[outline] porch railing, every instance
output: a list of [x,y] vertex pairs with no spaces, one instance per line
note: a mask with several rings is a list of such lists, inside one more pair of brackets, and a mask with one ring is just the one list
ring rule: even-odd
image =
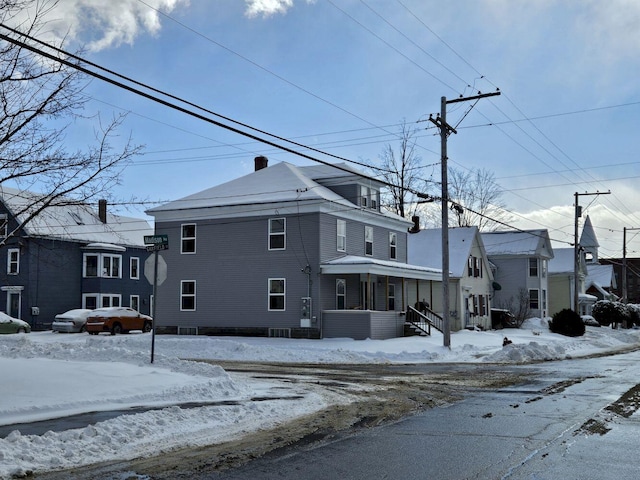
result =
[[429,335],[431,334],[431,327],[433,327],[441,332],[443,331],[443,318],[428,308],[422,312],[418,311],[413,307],[409,306],[407,310],[406,321],[418,329]]

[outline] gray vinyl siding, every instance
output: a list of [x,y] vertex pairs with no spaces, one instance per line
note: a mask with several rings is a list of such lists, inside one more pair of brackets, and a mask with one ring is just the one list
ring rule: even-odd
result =
[[403,318],[396,312],[343,311],[332,311],[326,313],[324,317],[323,336],[327,338],[352,338],[356,340],[373,339],[377,340],[384,339],[395,338],[403,335],[404,322]]
[[373,254],[370,258],[382,260],[390,260],[389,237],[390,232],[397,232],[397,257],[395,261],[406,263],[407,257],[407,245],[406,230],[401,230],[381,227],[363,222],[346,219],[346,252],[337,251],[337,220],[342,218],[326,214],[321,214],[320,230],[321,234],[320,247],[321,261],[327,261],[346,255],[365,256],[365,226],[372,226],[374,235],[373,242]]
[[494,258],[489,259],[497,268],[494,280],[501,286],[501,290],[495,291],[492,306],[496,308],[502,308],[506,306],[512,298],[515,303],[518,298],[520,289],[527,287],[528,267],[528,258],[508,258],[504,259]]
[[[308,295],[308,276],[302,271],[308,263],[311,267],[311,298],[318,299],[319,228],[318,214],[286,216],[286,249],[281,251],[268,251],[268,219],[282,217],[278,215],[240,219],[206,220],[197,222],[196,245],[196,254],[180,254],[180,222],[157,223],[156,234],[167,234],[169,238],[169,250],[162,253],[169,265],[167,279],[158,290],[157,303],[158,312],[156,320],[158,326],[211,327],[247,327],[294,328],[300,326],[301,298]],[[284,278],[286,282],[285,311],[268,311],[268,278]],[[196,311],[180,311],[180,280],[196,280]],[[317,316],[318,306],[314,304],[311,313]]]

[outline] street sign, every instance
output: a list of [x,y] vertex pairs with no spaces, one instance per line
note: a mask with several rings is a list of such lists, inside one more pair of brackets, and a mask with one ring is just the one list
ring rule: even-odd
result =
[[154,235],[144,236],[144,242],[147,247],[147,251],[154,252],[152,251],[167,250],[168,248],[168,235],[164,234],[159,235]]

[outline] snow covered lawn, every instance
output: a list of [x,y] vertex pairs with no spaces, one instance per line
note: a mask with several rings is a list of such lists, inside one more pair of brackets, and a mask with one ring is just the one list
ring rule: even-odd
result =
[[[166,407],[114,418],[81,428],[38,435],[23,435],[16,429],[0,441],[0,479],[27,472],[73,467],[101,461],[149,456],[181,446],[213,444],[240,437],[322,409],[331,404],[350,402],[351,398],[339,398],[317,387],[250,378],[241,374],[229,374],[219,366],[187,360],[192,359],[356,364],[361,363],[497,362],[515,363],[566,358],[627,348],[640,345],[640,331],[589,327],[584,337],[570,338],[551,333],[542,319],[531,319],[522,328],[497,331],[464,331],[451,334],[451,350],[442,347],[442,336],[401,338],[381,341],[340,339],[310,340],[222,337],[156,336],[154,364],[150,363],[151,335],[137,334],[117,336],[35,332],[28,335],[0,335],[0,426],[68,416],[88,412],[117,410],[141,406]],[[203,403],[210,405],[196,408],[181,408],[176,404]],[[261,397],[281,399],[256,402],[250,399]],[[502,348],[504,335],[514,343]]]

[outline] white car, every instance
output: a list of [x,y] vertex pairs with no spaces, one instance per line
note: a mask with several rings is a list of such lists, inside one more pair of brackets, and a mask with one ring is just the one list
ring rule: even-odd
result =
[[87,317],[94,311],[90,309],[73,309],[64,313],[56,315],[52,325],[52,332],[71,333],[86,332],[86,325]]

